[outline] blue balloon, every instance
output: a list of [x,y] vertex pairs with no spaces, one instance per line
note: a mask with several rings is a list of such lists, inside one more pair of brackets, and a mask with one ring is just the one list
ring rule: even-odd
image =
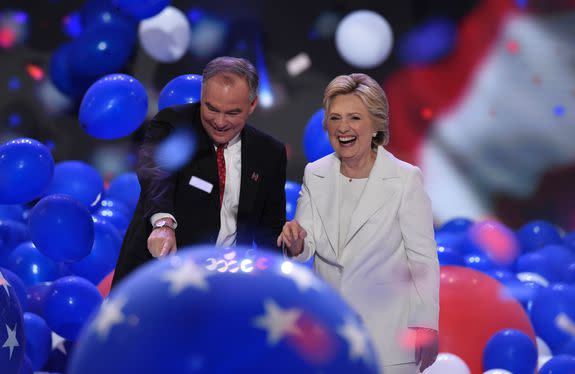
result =
[[539,251],[535,251],[520,256],[517,261],[515,267],[517,273],[526,272],[536,273],[540,275],[551,283],[555,283],[561,281],[562,276],[556,270],[555,265],[551,257],[547,256]]
[[542,366],[538,372],[538,374],[571,374],[575,373],[575,356],[567,355],[558,355],[553,357]]
[[399,41],[398,56],[404,64],[425,64],[435,62],[449,54],[454,48],[457,35],[457,27],[454,21],[443,17],[439,18],[434,18],[429,20],[405,34]]
[[496,264],[488,258],[485,254],[481,253],[477,253],[473,254],[469,254],[464,256],[464,260],[466,267],[483,272],[490,271],[496,269],[501,269],[505,270],[505,268],[500,266]]
[[126,214],[121,210],[105,208],[100,208],[96,213],[96,217],[113,225],[121,236],[123,237],[130,224],[130,220],[131,214]]
[[467,218],[459,217],[458,218],[454,218],[442,224],[438,231],[442,233],[446,233],[461,234],[465,233],[475,222]]
[[106,192],[106,199],[112,199],[124,203],[132,213],[134,212],[138,201],[141,188],[136,173],[128,172],[119,175],[112,179]]
[[518,282],[517,278],[511,271],[499,269],[491,269],[493,270],[489,270],[485,271],[486,274],[492,277],[500,282],[505,284],[509,282]]
[[334,152],[333,148],[330,143],[328,134],[323,128],[324,109],[321,109],[315,112],[308,122],[304,131],[304,140],[303,138],[304,151],[308,162],[312,162]]
[[575,337],[573,338],[572,338],[564,345],[563,346],[560,351],[560,354],[563,354],[575,356]]
[[0,147],[0,204],[16,204],[27,203],[41,196],[50,183],[53,174],[54,166],[54,161],[48,148],[44,145],[36,140],[25,138],[20,138],[8,142]]
[[8,257],[14,248],[25,241],[31,240],[27,225],[21,222],[10,220],[0,220],[0,266],[6,263]]
[[43,282],[28,286],[27,291],[27,307],[26,311],[30,312],[45,318],[45,312],[44,307],[46,298],[50,291],[50,286],[52,282]]
[[39,201],[34,207],[30,215],[29,224],[30,232],[33,243],[43,254],[58,262],[72,262],[83,258],[89,254],[94,241],[94,231],[93,222],[89,210],[78,201],[66,195],[50,195]]
[[531,313],[531,320],[537,336],[541,337],[548,345],[551,350],[554,354],[558,354],[562,348],[572,337],[562,326],[561,318],[567,318],[574,322],[575,318],[575,287],[561,284],[557,284],[553,286],[539,290],[537,296],[533,302]]
[[50,291],[46,298],[44,307],[46,320],[51,329],[63,338],[74,341],[92,313],[97,310],[102,301],[102,297],[95,285],[83,278],[74,276],[69,276],[58,279],[50,285]]
[[64,161],[55,166],[52,182],[47,190],[46,195],[59,194],[63,194],[68,195],[77,200],[89,209],[94,209],[99,202],[103,194],[104,187],[104,183],[102,178],[97,170],[91,166],[81,161]]
[[158,101],[158,109],[161,110],[168,107],[178,105],[199,102],[201,98],[202,80],[202,75],[188,74],[176,77],[166,84],[160,93]]
[[113,73],[120,70],[125,66],[133,52],[136,42],[136,29],[122,24],[111,24],[109,25],[94,25],[83,31],[81,35],[75,40],[71,44],[68,56],[68,62],[72,75],[87,76],[100,76]]
[[23,360],[22,365],[18,374],[34,374],[34,371],[32,367],[32,364],[29,358],[25,355]]
[[87,279],[96,285],[115,268],[122,242],[122,237],[117,229],[110,223],[104,220],[98,218],[94,218],[94,226],[95,234],[94,243],[89,255],[78,261],[67,265],[73,274]]
[[5,267],[12,271],[28,286],[38,283],[52,281],[62,276],[64,270],[62,266],[47,256],[38,251],[32,242],[24,242],[15,248],[9,256]]
[[136,30],[139,22],[135,19],[123,13],[109,0],[87,0],[82,6],[80,13],[83,28],[89,28],[95,25],[111,25],[120,24],[132,28]]
[[86,93],[81,102],[79,117],[82,128],[90,135],[99,139],[115,139],[124,137],[130,134],[140,126],[146,117],[148,105],[146,90],[135,78],[124,74],[113,74],[102,78],[93,84]]
[[465,233],[455,233],[447,231],[442,231],[440,230],[435,232],[435,240],[438,247],[441,246],[448,247],[454,251],[462,255],[465,254],[461,251],[461,247],[464,242],[465,238]]
[[548,222],[540,220],[532,221],[526,224],[519,229],[516,234],[519,240],[522,249],[524,253],[533,251],[549,244],[561,244],[561,237],[559,231],[555,226]]
[[[15,292],[6,292],[5,287],[0,287],[0,344],[0,367],[3,373],[18,373],[23,362],[25,354],[25,349],[26,341],[24,333],[24,325],[22,317],[22,311]],[[6,287],[10,290],[9,286]]]
[[549,260],[552,265],[554,270],[554,274],[557,276],[558,282],[568,282],[571,275],[570,274],[569,266],[575,262],[575,252],[573,252],[567,247],[563,245],[554,245],[547,245],[536,251],[538,253],[545,257]]
[[[285,261],[281,255],[239,247],[228,250],[218,249],[211,246],[197,246],[182,250],[164,260],[149,262],[116,286],[106,302],[81,333],[67,374],[118,373],[135,372],[142,374],[162,372],[171,373],[199,372],[214,373],[237,372],[249,367],[252,372],[296,373],[335,372],[348,373],[377,373],[378,369],[374,350],[356,314],[334,290],[303,266]],[[128,321],[131,317],[138,321],[137,329]],[[353,342],[361,344],[356,352],[352,347]],[[277,329],[278,323],[282,323],[282,329]],[[350,339],[353,332],[355,340]]]
[[161,12],[164,8],[170,5],[171,0],[112,0],[112,3],[116,6],[121,9],[121,11],[139,20],[149,18],[154,16]]
[[534,282],[522,282],[517,280],[507,280],[503,281],[510,295],[515,299],[522,305],[528,316],[531,316],[534,301],[545,287],[542,286]]
[[75,347],[75,343],[67,340],[64,340],[53,349],[43,369],[50,372],[61,373],[67,373],[68,359],[72,356]]
[[20,278],[10,270],[4,268],[0,268],[0,282],[4,278],[8,283],[9,288],[9,292],[15,292],[19,302],[22,310],[25,311],[27,307],[28,302],[27,301],[27,296],[26,287]]
[[23,215],[24,213],[24,209],[21,205],[17,204],[10,204],[8,205],[4,204],[0,204],[0,220],[12,220],[22,222],[24,221]]
[[447,246],[437,246],[437,252],[438,258],[440,265],[446,266],[447,265],[462,266],[466,266],[465,259],[458,252]]
[[51,344],[51,331],[44,319],[37,315],[32,313],[24,313],[23,318],[25,330],[26,342],[26,354],[30,360],[34,370],[41,370],[48,358],[52,347]]
[[72,98],[79,98],[85,93],[92,83],[96,81],[98,76],[93,74],[83,75],[73,75],[70,63],[70,52],[72,48],[72,43],[65,43],[53,52],[50,62],[49,69],[51,81],[60,92]]
[[286,218],[289,222],[295,218],[295,213],[297,205],[297,202],[301,188],[301,185],[295,182],[287,180],[285,184],[286,204]]
[[575,252],[575,231],[573,231],[564,236],[563,241],[564,244],[568,246],[571,250]]
[[497,333],[490,338],[485,347],[483,353],[483,370],[500,369],[504,369],[509,371],[514,374],[533,374],[537,366],[538,356],[537,349],[534,343],[528,335],[521,331],[513,329],[506,329]]

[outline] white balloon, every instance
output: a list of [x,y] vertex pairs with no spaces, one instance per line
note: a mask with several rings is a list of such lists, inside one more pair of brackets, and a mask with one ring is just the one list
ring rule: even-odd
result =
[[538,359],[538,370],[539,370],[544,366],[546,362],[550,360],[554,357],[551,355],[545,355],[543,356],[539,356]]
[[482,374],[513,374],[513,373],[507,370],[503,369],[492,369],[487,371],[486,371]]
[[456,355],[451,353],[442,352],[438,355],[436,360],[433,365],[427,368],[422,374],[471,374],[470,369],[462,359]]
[[549,347],[543,339],[536,335],[536,339],[538,354],[539,357],[546,356],[553,356],[553,355]]
[[189,47],[191,32],[191,28],[187,17],[178,9],[172,6],[168,6],[156,16],[141,21],[139,25],[139,39],[140,43],[146,52],[155,59],[161,62],[167,63],[179,60],[186,52]]
[[336,31],[336,47],[341,57],[348,63],[353,66],[361,68],[373,68],[384,62],[391,52],[393,44],[393,34],[390,26],[386,19],[377,13],[366,10],[359,10],[351,13],[344,17],[338,25]]
[[544,287],[548,287],[549,285],[549,281],[539,274],[531,272],[520,272],[522,273],[517,273],[516,276],[521,282],[532,282]]

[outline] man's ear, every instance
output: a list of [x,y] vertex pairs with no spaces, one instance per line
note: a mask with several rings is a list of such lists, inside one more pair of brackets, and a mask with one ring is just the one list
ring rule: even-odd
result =
[[258,103],[258,96],[256,96],[253,100],[251,104],[250,103],[249,114],[252,114],[256,107]]

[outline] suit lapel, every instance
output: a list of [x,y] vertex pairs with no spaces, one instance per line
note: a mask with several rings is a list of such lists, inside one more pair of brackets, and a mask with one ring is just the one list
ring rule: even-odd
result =
[[312,172],[313,183],[315,186],[310,188],[310,191],[318,191],[317,196],[312,196],[312,199],[315,200],[319,215],[330,244],[335,255],[338,256],[339,238],[339,200],[340,188],[338,179],[340,166],[340,161],[333,153],[329,158],[325,159],[325,163]]
[[253,154],[257,151],[257,145],[252,144],[254,139],[251,132],[249,125],[246,125],[243,130],[241,140],[241,174],[240,193],[238,211],[238,222],[241,217],[247,216],[252,211],[259,188],[261,180],[261,171],[258,162],[258,156]]
[[383,147],[379,147],[377,157],[364,190],[352,215],[344,247],[348,245],[351,240],[372,215],[376,213],[386,202],[395,196],[395,190],[388,188],[389,180],[397,177],[395,165],[390,158],[391,156]]

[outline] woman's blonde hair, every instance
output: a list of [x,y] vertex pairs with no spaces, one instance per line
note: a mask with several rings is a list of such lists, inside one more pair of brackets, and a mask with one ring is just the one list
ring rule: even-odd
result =
[[389,125],[388,102],[385,93],[380,85],[372,78],[365,74],[358,73],[347,75],[340,75],[335,78],[329,83],[324,92],[323,106],[325,111],[323,122],[324,129],[326,129],[329,108],[333,99],[339,95],[355,94],[362,100],[374,122],[374,130],[378,133],[372,140],[372,147],[375,148],[380,145],[384,145],[388,144],[390,136],[389,129]]

